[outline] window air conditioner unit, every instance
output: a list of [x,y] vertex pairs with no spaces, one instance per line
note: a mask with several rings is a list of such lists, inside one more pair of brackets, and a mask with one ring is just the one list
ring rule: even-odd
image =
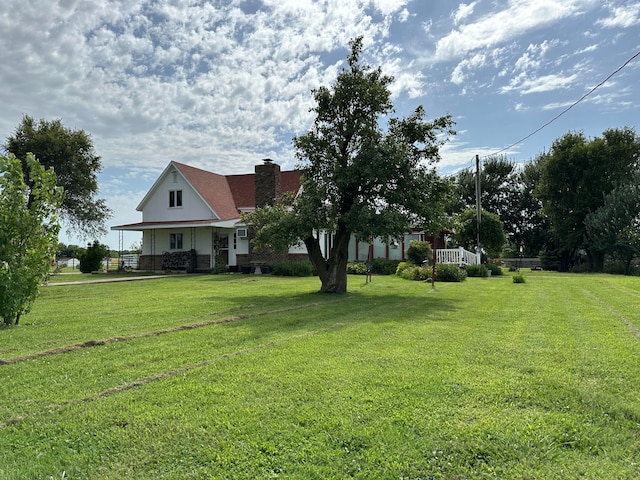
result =
[[240,238],[247,238],[247,228],[238,228],[236,232],[237,237]]

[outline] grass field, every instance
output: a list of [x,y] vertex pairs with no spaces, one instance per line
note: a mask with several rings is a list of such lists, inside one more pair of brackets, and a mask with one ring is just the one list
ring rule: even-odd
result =
[[429,285],[390,277],[376,277],[366,286],[363,277],[351,277],[347,296],[318,295],[319,280],[245,275],[173,277],[132,282],[65,286],[49,284],[19,327],[0,329],[0,479],[201,479],[210,478],[255,479],[277,478],[298,479],[640,479],[640,278],[525,272],[526,284],[514,284],[509,277],[471,278],[463,283]]

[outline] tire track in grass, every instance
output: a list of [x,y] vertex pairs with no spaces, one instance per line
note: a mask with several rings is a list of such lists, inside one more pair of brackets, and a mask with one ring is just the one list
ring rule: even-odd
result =
[[587,290],[583,290],[583,293],[587,296],[596,301],[603,306],[614,316],[623,322],[627,327],[630,332],[640,341],[640,329],[632,322],[623,315],[615,310],[608,304],[596,296],[591,292]]
[[190,324],[181,325],[165,329],[152,331],[131,335],[113,337],[101,340],[92,340],[41,351],[21,356],[4,359],[0,358],[0,366],[16,364],[39,358],[68,353],[92,347],[108,345],[113,343],[129,341],[158,336],[217,325],[234,322],[264,315],[275,314],[304,309],[311,308],[332,303],[337,303],[338,299],[330,302],[314,303],[261,312],[250,314],[240,314],[218,319]]
[[623,293],[626,295],[637,298],[640,298],[640,294],[636,293],[636,291],[620,285],[607,280],[603,280],[601,281],[610,287]]
[[[259,351],[278,345],[328,332],[345,324],[342,323],[335,323],[327,328],[311,331],[268,342],[251,347],[220,355],[220,356],[182,367],[161,372],[136,380],[103,390],[92,395],[67,401],[62,403],[49,405],[43,408],[50,413],[56,411],[60,411],[75,405],[87,404],[100,399],[106,398],[158,381],[184,374],[197,369],[207,367],[222,361]],[[30,417],[26,415],[19,415],[0,423],[0,430],[20,423]]]

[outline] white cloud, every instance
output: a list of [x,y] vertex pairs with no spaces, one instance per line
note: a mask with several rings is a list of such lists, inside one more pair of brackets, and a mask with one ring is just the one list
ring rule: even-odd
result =
[[598,45],[597,44],[593,44],[578,50],[573,54],[578,55],[585,53],[590,53],[597,50],[598,49]]
[[606,18],[598,20],[596,23],[606,28],[628,28],[640,24],[640,2],[632,2],[626,5],[616,5],[610,2],[607,6],[610,12],[610,16]]
[[487,55],[478,53],[472,56],[471,58],[461,61],[454,69],[451,76],[451,82],[457,85],[461,84],[466,80],[465,70],[472,70],[482,68],[486,64],[487,60]]
[[452,31],[437,42],[435,55],[437,60],[444,61],[455,59],[461,57],[474,50],[492,47],[519,37],[525,33],[538,28],[547,27],[551,24],[568,17],[578,15],[598,2],[592,0],[510,0],[507,8],[485,15],[476,22],[463,25],[458,29]]
[[[187,1],[121,2],[112,1],[55,3],[44,0],[27,2],[15,0],[8,7],[14,15],[0,17],[2,64],[20,65],[20,69],[3,69],[0,73],[0,84],[11,86],[0,92],[5,122],[3,129],[10,132],[24,113],[43,118],[60,118],[71,127],[82,128],[94,135],[105,166],[130,166],[130,148],[135,145],[137,163],[155,166],[171,159],[216,162],[221,172],[245,171],[266,151],[285,157],[291,133],[305,130],[310,123],[311,89],[336,79],[337,62],[325,62],[322,55],[345,59],[349,40],[363,33],[368,44],[386,39],[392,16],[406,14],[407,0],[330,0],[321,3],[309,0],[264,0],[262,9],[250,13],[242,1],[220,6],[207,2],[196,4]],[[420,78],[411,79],[405,72],[399,75],[403,87],[414,96],[420,95]],[[374,23],[371,16],[374,11],[383,19]],[[398,51],[386,50],[386,54],[395,58]],[[36,102],[39,109],[26,108]]]
[[371,0],[377,10],[381,12],[383,15],[387,16],[395,14],[397,12],[401,12],[406,9],[403,8],[408,4],[410,0]]
[[527,78],[523,76],[519,76],[512,80],[509,85],[501,88],[501,93],[506,93],[516,90],[523,94],[527,94],[545,92],[567,88],[573,84],[579,76],[576,73],[568,76],[564,76],[560,74],[550,74],[534,78]]
[[475,7],[478,2],[475,1],[469,4],[459,4],[458,8],[452,15],[452,19],[456,25],[467,18],[472,15]]

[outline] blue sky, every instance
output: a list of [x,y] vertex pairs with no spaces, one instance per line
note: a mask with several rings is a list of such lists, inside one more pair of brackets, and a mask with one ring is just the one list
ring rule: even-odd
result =
[[[640,0],[480,0],[464,3],[447,0],[217,0],[205,1],[183,0],[3,0],[0,11],[0,133],[4,139],[13,132],[24,114],[51,120],[59,117],[65,126],[90,132],[104,168],[99,177],[100,193],[115,213],[108,226],[139,221],[142,215],[134,209],[167,163],[174,160],[223,174],[252,173],[254,165],[269,156],[288,170],[296,165],[290,138],[307,130],[312,122],[310,89],[332,83],[348,54],[348,40],[362,34],[365,38],[364,60],[396,78],[392,87],[397,116],[405,116],[421,103],[430,118],[452,114],[458,134],[442,149],[441,172],[445,174],[472,166],[474,155],[484,156],[505,149],[555,117],[640,51]],[[537,134],[503,152],[520,164],[549,148],[553,140],[569,131],[582,131],[590,138],[611,127],[635,126],[639,115],[639,56],[579,104]],[[118,248],[116,231],[98,240]],[[124,248],[140,240],[138,234],[126,233]],[[84,244],[84,240],[65,233],[62,242]]]

